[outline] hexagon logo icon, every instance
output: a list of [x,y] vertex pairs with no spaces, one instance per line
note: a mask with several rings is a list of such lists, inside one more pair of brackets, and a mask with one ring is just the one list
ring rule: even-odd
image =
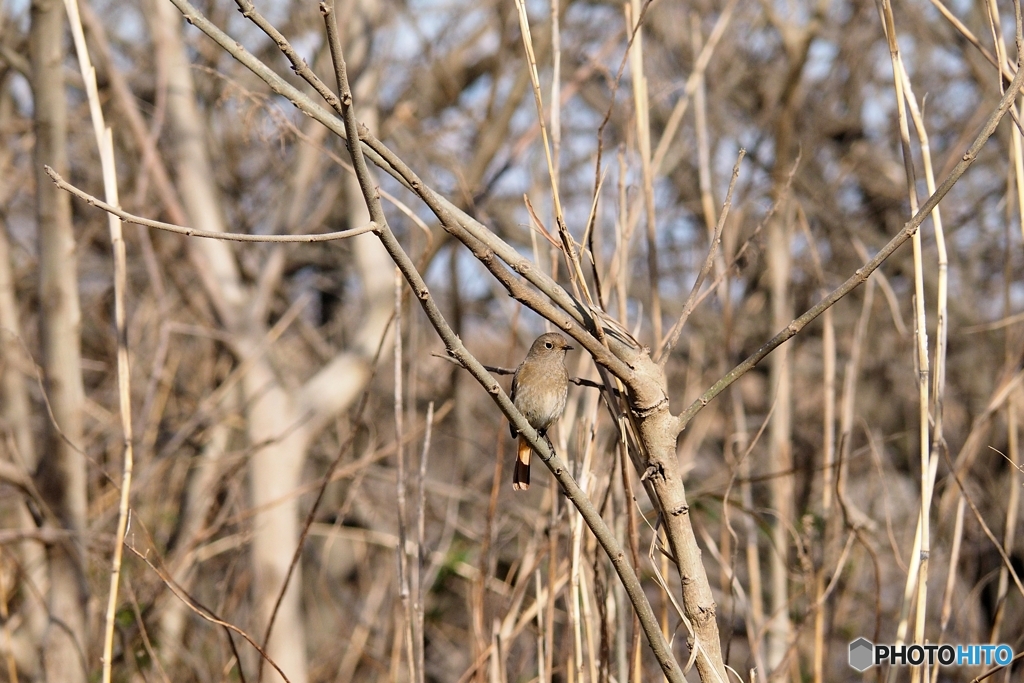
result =
[[873,665],[873,643],[862,637],[850,643],[849,648],[849,665],[861,673]]

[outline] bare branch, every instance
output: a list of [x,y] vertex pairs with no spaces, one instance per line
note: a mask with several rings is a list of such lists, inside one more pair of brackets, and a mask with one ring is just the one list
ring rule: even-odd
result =
[[1012,105],[1024,82],[1024,73],[1020,69],[1002,97],[998,106],[968,149],[934,193],[926,200],[918,211],[897,235],[884,246],[875,257],[862,266],[841,285],[796,319],[706,391],[679,416],[680,424],[684,428],[695,415],[726,388],[755,366],[775,349],[793,337],[818,316],[863,283],[872,273],[916,232],[927,217],[974,162],[985,143],[994,132],[999,122]]
[[162,230],[186,236],[231,241],[257,243],[312,243],[339,240],[373,231],[376,226],[372,222],[350,230],[310,235],[255,235],[204,231],[140,217],[117,208],[67,182],[51,167],[45,166],[46,172],[58,187],[115,216],[126,222]]
[[660,350],[656,356],[657,361],[663,366],[674,348],[685,325],[696,304],[701,287],[704,281],[714,264],[716,254],[720,245],[722,232],[732,204],[732,197],[739,174],[740,165],[746,153],[746,149],[741,149],[734,167],[722,212],[718,219],[707,255],[684,306],[680,317],[667,334],[665,339],[661,341]]

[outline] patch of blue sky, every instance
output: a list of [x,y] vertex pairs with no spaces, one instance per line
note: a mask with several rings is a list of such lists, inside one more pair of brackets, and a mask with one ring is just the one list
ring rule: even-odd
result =
[[781,46],[781,39],[777,31],[766,23],[747,27],[748,31],[745,36],[744,43],[745,50],[754,57],[769,59],[775,58]]
[[[741,148],[747,149],[747,145],[731,137],[724,137],[714,141],[712,148],[711,168],[713,177],[713,188],[715,200],[720,203],[724,201],[729,182]],[[752,174],[757,173],[756,165],[752,163],[749,152],[740,167],[740,175],[737,182],[737,187],[748,184]],[[734,197],[734,201],[738,198]]]
[[[567,31],[578,32],[583,40],[582,45],[598,46],[607,39],[606,30],[611,22],[617,22],[624,30],[624,18],[621,6],[612,4],[602,5],[579,3],[569,3],[568,7],[563,1],[562,5],[565,11],[562,23],[563,32]],[[594,29],[603,29],[600,31],[583,31],[588,27]],[[546,15],[550,13],[550,9],[543,9]],[[531,17],[536,15],[531,12]]]
[[[661,285],[661,293],[668,300],[677,300],[685,297],[692,287],[693,281],[705,258],[708,245],[707,233],[703,221],[697,216],[687,211],[674,211],[670,215],[667,211],[659,220],[658,243],[660,273],[663,278]],[[639,272],[646,274],[646,238],[642,237],[643,245],[635,244],[635,254],[644,260]],[[671,272],[676,269],[680,275],[674,277]]]
[[[483,74],[465,87],[459,96],[460,104],[471,109],[477,117],[485,115],[485,109],[490,99],[492,89],[494,88],[494,80],[490,74]],[[503,82],[499,80],[498,88],[500,93],[504,88],[502,86],[509,83],[507,80]],[[499,102],[503,100],[499,95]]]
[[419,39],[426,41],[432,41],[438,39],[445,30],[451,27],[452,14],[461,8],[465,11],[465,4],[448,0],[411,0],[408,4],[408,12],[403,15],[408,18],[415,18],[415,27],[410,26]]
[[529,161],[529,153],[518,162],[512,165],[508,170],[504,171],[495,183],[491,194],[498,196],[515,196],[520,195],[530,190],[532,186],[531,182],[532,170]]
[[30,14],[31,0],[7,0],[5,3],[4,20],[13,23],[20,32],[25,33],[29,30],[30,24]]
[[286,24],[294,8],[289,2],[253,0],[257,10],[273,25],[279,27]]
[[459,294],[463,301],[471,301],[481,299],[488,295],[493,279],[479,261],[465,248],[457,244],[454,249],[445,249],[442,254],[432,260],[424,274],[424,278],[429,288],[438,296],[441,291],[450,290],[452,285],[451,272],[451,259],[454,255],[459,284]]
[[[238,12],[228,12],[226,26],[219,27],[251,53],[258,53],[273,45],[271,39],[257,26]],[[313,34],[322,33],[322,26],[318,24],[316,28],[312,28],[300,35],[285,34],[288,41],[301,57],[308,62],[311,61],[322,37]],[[273,25],[279,28],[285,24],[288,17],[288,3],[265,2],[256,4],[257,10]],[[197,28],[190,24],[184,23],[184,35],[187,42],[193,46],[210,42],[210,38]],[[266,60],[273,68],[291,70],[290,64],[285,56],[276,48],[268,52],[274,56]],[[224,53],[223,58],[228,58]]]
[[[975,6],[977,5],[976,0],[945,0],[944,5],[955,15],[962,19],[966,19],[970,12],[974,10]],[[929,14],[930,19],[939,15],[938,10],[933,8],[929,5],[924,5],[920,8],[930,13]]]
[[946,44],[934,44],[929,47],[927,67],[931,73],[942,73],[944,78],[958,78],[962,76],[969,75],[970,71],[966,62],[963,50]]
[[13,71],[9,76],[7,86],[13,101],[19,113],[26,117],[31,117],[34,113],[34,103],[31,85],[27,79],[21,74]]
[[845,213],[851,215],[858,211],[862,208],[863,200],[863,194],[858,184],[852,178],[847,182],[842,182],[836,187],[835,196],[836,202],[839,208]]
[[[318,28],[311,28],[303,33],[289,37],[292,46],[300,57],[309,64],[312,64],[317,53],[324,44],[325,38],[323,31]],[[329,80],[326,73],[320,77]]]
[[[396,17],[386,31],[379,32],[375,38],[378,51],[383,54],[388,65],[385,69],[391,76],[381,83],[380,102],[386,106],[394,106],[400,97],[410,89],[410,79],[425,77],[422,69],[408,68],[408,62],[429,61],[429,55],[433,50],[446,51],[449,47],[473,39],[473,44],[460,46],[467,60],[472,60],[476,54],[482,58],[498,50],[499,38],[494,31],[482,30],[488,19],[483,11],[446,3],[428,0],[416,4],[425,6],[414,20],[408,13]],[[479,79],[470,87],[472,92],[460,94],[462,104],[466,104],[466,96],[472,98],[488,92],[489,80]],[[435,77],[427,73],[428,78]]]
[[804,70],[804,78],[810,82],[816,82],[824,80],[830,76],[835,65],[835,60],[838,55],[838,47],[833,43],[820,39],[812,42],[809,49],[808,56]]
[[[822,256],[820,249],[825,240],[814,240],[813,244],[808,241],[806,233],[802,230],[796,230],[791,241],[791,260],[806,263],[809,267],[802,267],[792,268],[790,272],[790,284],[804,284],[811,282],[815,285],[820,286],[815,269],[809,265],[815,260],[814,250],[818,249],[818,256]],[[828,262],[822,259],[823,270],[828,268]]]
[[[120,56],[115,48],[119,41],[129,45],[147,44],[149,37],[149,32],[143,15],[137,4],[111,2],[94,3],[93,9],[101,20],[115,50],[115,60]],[[134,66],[130,61],[122,58],[118,65],[127,71]]]
[[414,18],[407,13],[402,13],[394,17],[384,39],[387,44],[386,56],[389,61],[396,62],[403,62],[411,60],[423,53],[425,38],[422,32],[422,23],[429,23],[433,21],[433,17],[427,17],[414,21]]
[[[976,110],[981,94],[973,81],[958,79],[949,83],[943,97],[941,115],[952,121],[967,121]],[[933,107],[928,107],[926,102],[924,115],[928,116]]]
[[1011,282],[1009,285],[1009,298],[1010,310],[1017,311],[1024,309],[1024,282],[1017,280]]
[[879,140],[887,137],[892,129],[896,114],[895,103],[891,96],[891,88],[887,91],[883,89],[883,86],[869,83],[864,85],[866,93],[861,108],[860,115],[865,137],[871,140]]
[[[237,12],[229,12],[227,16],[226,24],[218,27],[249,51],[252,52],[271,43],[270,39],[254,24]],[[208,43],[212,40],[201,30],[189,23],[183,22],[183,34],[187,44],[196,45],[202,43]],[[261,12],[265,9],[259,6]]]
[[[480,27],[488,21],[487,10],[484,6],[449,0],[412,0],[403,21],[398,28],[404,33],[408,31],[408,39],[403,38],[403,54],[407,57],[414,57],[432,46],[440,44],[449,45],[459,44],[478,31]],[[410,21],[405,17],[412,17],[414,22]],[[493,48],[496,43],[492,43],[488,46]],[[482,49],[489,47],[482,44]]]
[[542,22],[546,22],[550,16],[551,8],[551,4],[549,0],[524,0],[525,5],[532,32],[533,26],[538,25]]

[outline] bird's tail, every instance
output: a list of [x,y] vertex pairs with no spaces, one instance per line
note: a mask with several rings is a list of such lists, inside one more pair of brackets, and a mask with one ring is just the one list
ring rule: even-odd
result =
[[530,460],[532,452],[532,448],[526,440],[520,433],[518,440],[518,445],[517,458],[514,465],[513,480],[513,490],[528,490],[530,483]]

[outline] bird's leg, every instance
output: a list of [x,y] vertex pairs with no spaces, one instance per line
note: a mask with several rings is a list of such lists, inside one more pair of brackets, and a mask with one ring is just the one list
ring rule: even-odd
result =
[[546,429],[544,430],[538,430],[538,435],[543,437],[547,443],[549,448],[552,453],[555,453],[555,449],[551,440],[547,433]]

